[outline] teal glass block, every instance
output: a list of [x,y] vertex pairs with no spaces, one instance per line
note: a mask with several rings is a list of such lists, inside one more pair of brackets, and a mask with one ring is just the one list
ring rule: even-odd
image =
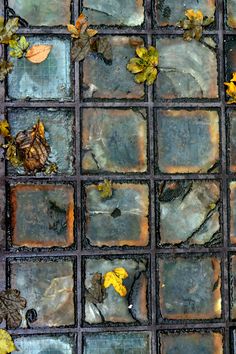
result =
[[134,332],[130,333],[119,333],[89,334],[84,336],[84,341],[83,354],[125,354],[129,353],[136,354],[151,354],[150,334],[146,332]]
[[219,146],[220,142],[219,133],[219,116],[217,111],[195,110],[157,110],[157,151],[158,167],[161,172],[166,173],[194,173],[213,172],[218,169],[219,155]]
[[193,9],[194,11],[201,10],[204,16],[210,17],[214,16],[216,4],[215,5],[215,0],[186,0],[182,2],[174,0],[155,0],[154,6],[155,6],[154,10],[155,16],[158,26],[175,26],[177,22],[184,18],[185,18],[185,11],[189,9]]
[[198,245],[214,246],[222,242],[222,235],[220,227],[220,186],[218,182],[214,181],[168,181],[159,183],[159,194],[158,198],[159,206],[159,232],[161,245],[177,245],[185,247],[189,246]]
[[66,260],[62,258],[51,259],[51,258],[38,259],[22,259],[10,261],[11,276],[10,279],[11,288],[18,289],[23,297],[27,300],[27,308],[21,311],[23,320],[21,326],[26,329],[27,325],[25,317],[27,309],[35,309],[37,313],[37,320],[31,324],[31,327],[50,327],[73,326],[75,322],[74,288],[74,264],[73,260]]
[[188,332],[190,333],[182,332],[177,332],[173,333],[160,333],[160,354],[195,354],[223,354],[223,335],[218,332]]
[[[45,127],[45,136],[51,149],[49,156],[50,163],[56,163],[58,167],[57,175],[72,175],[74,172],[74,138],[73,134],[74,130],[74,114],[71,110],[61,109],[60,110],[51,108],[49,109],[26,109],[8,110],[8,119],[11,129],[11,133],[14,137],[19,131],[28,130],[40,119],[43,123]],[[14,168],[8,163],[8,174],[12,175],[17,174],[24,175],[25,173],[24,168]]]
[[135,56],[135,50],[137,46],[141,46],[145,43],[141,37],[108,36],[112,47],[112,62],[105,62],[103,57],[92,54],[87,57],[83,62],[83,87],[82,94],[84,99],[114,99],[118,100],[125,99],[134,99],[139,100],[143,99],[145,93],[143,84],[136,84],[134,80],[134,75],[127,70],[126,66],[131,58]]
[[31,45],[38,44],[45,44],[53,46],[48,58],[43,62],[39,64],[30,63],[26,58],[18,59],[12,58],[12,62],[14,63],[14,69],[8,77],[8,96],[13,99],[51,100],[69,100],[72,98],[71,77],[70,48],[70,39],[64,39],[40,36],[42,37],[33,37],[27,38]]
[[126,26],[139,26],[143,24],[144,20],[144,0],[121,0],[117,1],[113,0],[83,0],[83,13],[88,17],[88,21],[94,25],[104,25],[109,26],[113,25]]
[[61,1],[55,0],[8,0],[8,6],[14,10],[16,14],[26,20],[30,25],[35,26],[59,26],[61,25],[66,26],[71,20],[71,0],[65,0]]
[[201,257],[179,257],[169,257],[158,259],[159,269],[159,296],[161,316],[165,319],[174,320],[201,320],[221,318],[221,263],[219,259],[213,256]]
[[14,342],[17,349],[21,354],[77,354],[76,349],[75,338],[71,336],[65,335],[38,335],[32,336],[22,336],[14,338]]
[[106,171],[126,173],[129,172],[145,172],[147,168],[147,114],[145,110],[103,109],[93,109],[84,109],[82,115],[82,150],[83,152],[82,165],[84,172],[95,172]]
[[206,98],[211,99],[218,98],[218,85],[217,81],[218,77],[216,50],[216,42],[210,37],[204,37],[201,42],[194,40],[190,42],[185,40],[181,37],[166,37],[162,38],[158,38],[156,44],[159,54],[159,73],[156,82],[156,95],[158,99],[168,99],[197,98],[201,99]]

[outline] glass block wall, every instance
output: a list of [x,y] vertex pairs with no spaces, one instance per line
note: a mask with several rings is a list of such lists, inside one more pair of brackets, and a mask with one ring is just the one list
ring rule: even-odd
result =
[[[0,4],[2,14],[9,15],[9,7],[30,24],[19,30],[33,43],[54,44],[50,59],[35,67],[26,60],[16,61],[14,70],[0,87],[1,118],[6,117],[10,123],[13,133],[31,127],[37,117],[43,120],[51,150],[51,159],[58,164],[58,174],[51,177],[26,175],[23,169],[14,169],[1,158],[0,165],[0,290],[16,287],[27,300],[27,309],[35,309],[38,315],[37,320],[29,326],[24,319],[19,329],[10,330],[20,353],[95,354],[236,354],[236,162],[236,104],[228,106],[223,82],[230,80],[232,72],[236,70],[236,0],[188,0],[181,2],[174,0],[40,0],[8,0]],[[109,36],[112,45],[113,59],[109,64],[91,54],[81,63],[70,61],[71,41],[65,25],[75,21],[82,11],[92,25],[103,36]],[[132,74],[126,70],[126,64],[134,55],[136,45],[155,45],[159,52],[160,72],[154,85],[149,87],[135,83]],[[96,295],[90,292],[96,272],[105,273],[117,267],[124,267],[130,276],[124,281],[129,295],[120,298],[113,288],[109,288],[106,298],[100,303]],[[183,31],[174,26],[188,8],[199,9],[207,16],[215,16],[215,22],[205,29],[201,41],[183,41]],[[113,181],[113,196],[107,200],[102,200],[96,187],[105,178]]]

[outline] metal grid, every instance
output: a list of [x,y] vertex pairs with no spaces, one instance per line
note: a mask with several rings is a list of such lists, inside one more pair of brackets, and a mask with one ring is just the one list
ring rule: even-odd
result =
[[[85,181],[100,181],[106,178],[125,181],[148,181],[150,188],[150,244],[148,248],[140,249],[131,248],[107,250],[101,250],[97,248],[90,250],[83,250],[81,241],[82,237],[81,227],[77,231],[77,249],[73,250],[46,251],[40,252],[40,257],[47,256],[72,256],[76,258],[77,275],[76,280],[77,325],[73,328],[21,329],[10,331],[15,334],[64,333],[76,333],[78,340],[78,353],[82,353],[82,335],[86,333],[110,331],[150,331],[152,335],[152,353],[157,353],[159,330],[198,329],[222,329],[224,333],[224,349],[227,354],[232,353],[230,342],[230,329],[236,324],[229,319],[229,255],[231,251],[236,251],[236,246],[230,246],[228,240],[229,224],[228,213],[229,207],[228,192],[228,183],[232,180],[234,175],[229,172],[226,139],[226,117],[224,78],[225,65],[224,56],[224,39],[226,35],[235,35],[236,31],[224,27],[224,0],[216,0],[216,26],[211,30],[204,31],[205,34],[216,36],[218,44],[219,100],[193,100],[159,101],[154,102],[154,87],[149,87],[147,91],[147,100],[142,102],[85,102],[81,101],[80,89],[81,65],[75,61],[74,68],[74,101],[66,102],[44,101],[37,102],[29,101],[10,101],[5,99],[6,86],[2,85],[0,89],[0,99],[1,111],[6,113],[8,108],[45,108],[52,107],[73,109],[75,113],[76,139],[76,157],[75,176],[66,177],[60,176],[49,177],[5,176],[4,170],[0,180],[0,187],[5,185],[9,182],[71,182],[76,184],[77,225],[81,225],[82,205],[82,186]],[[141,326],[83,326],[81,317],[82,311],[82,272],[83,256],[94,256],[117,255],[145,255],[150,258],[150,295],[151,301],[149,308],[151,315],[149,325]],[[149,163],[149,171],[145,174],[137,174],[115,175],[103,174],[99,176],[82,174],[81,167],[81,148],[80,144],[81,128],[81,109],[85,107],[146,107],[148,112],[149,149],[148,153]],[[156,232],[156,218],[155,201],[156,182],[166,180],[186,180],[184,179],[211,180],[217,180],[221,183],[222,217],[223,246],[211,247],[182,249],[172,247],[165,249],[157,247]],[[216,253],[222,257],[222,298],[223,312],[222,319],[210,322],[199,322],[193,321],[173,323],[166,323],[157,318],[157,306],[158,302],[157,293],[158,283],[156,267],[156,257],[160,254],[174,254],[212,254]],[[221,169],[219,173],[207,174],[180,174],[174,175],[155,173],[154,127],[154,109],[163,107],[168,108],[216,108],[220,109],[221,153]],[[152,0],[145,0],[145,25],[141,28],[100,28],[100,34],[140,35],[144,36],[148,45],[153,44],[156,36],[171,35],[182,35],[182,30],[170,28],[158,28],[154,26]],[[70,37],[65,28],[23,28],[21,34],[51,34]],[[0,255],[0,266],[4,266],[9,258],[14,258],[16,254],[5,249]],[[79,16],[81,5],[80,0],[73,0],[73,16],[74,20]],[[36,252],[19,251],[16,257],[33,257],[38,256]],[[3,288],[7,283],[7,279],[1,279],[0,284]],[[0,12],[4,13],[4,4],[2,0],[0,7]],[[235,104],[230,108],[236,108]]]

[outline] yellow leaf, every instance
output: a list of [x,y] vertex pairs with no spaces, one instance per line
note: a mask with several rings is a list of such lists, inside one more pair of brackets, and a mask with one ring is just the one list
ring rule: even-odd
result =
[[10,128],[9,124],[7,120],[4,120],[0,121],[0,135],[4,136],[2,137],[6,137],[10,136]]
[[26,58],[31,62],[37,64],[38,64],[46,60],[48,56],[51,51],[52,47],[52,45],[34,45],[28,50],[26,54]]
[[144,58],[145,54],[146,56],[148,52],[146,48],[144,47],[137,47],[136,50],[136,54],[139,56],[137,57]]
[[224,85],[227,86],[226,94],[230,96],[231,98],[227,103],[229,104],[236,103],[236,84],[232,81],[228,82],[225,82]]
[[86,17],[82,12],[77,19],[75,25],[75,27],[79,30],[81,30],[82,26],[86,25],[86,27],[88,27],[88,23]]
[[196,11],[192,10],[194,9],[189,9],[185,12],[185,16],[191,21],[201,21],[199,22],[203,21],[203,14],[200,10]]
[[67,27],[68,31],[70,32],[72,37],[75,38],[79,38],[80,34],[80,32],[74,25],[70,24],[68,24]]
[[127,294],[127,290],[125,286],[123,285],[122,280],[128,277],[128,274],[124,268],[115,268],[113,271],[109,272],[107,272],[104,276],[104,282],[103,284],[104,288],[109,288],[107,287],[113,286],[115,290],[120,296],[125,297]]
[[233,82],[236,82],[236,72],[233,72],[232,75],[232,79],[229,81]]
[[87,29],[87,34],[88,34],[90,38],[94,36],[98,33],[98,31],[93,29]]
[[7,354],[12,352],[16,350],[16,348],[13,341],[12,337],[10,335],[6,330],[0,329],[0,354]]
[[105,178],[104,182],[98,185],[97,188],[100,193],[100,196],[103,198],[110,198],[112,195],[112,182],[106,179]]

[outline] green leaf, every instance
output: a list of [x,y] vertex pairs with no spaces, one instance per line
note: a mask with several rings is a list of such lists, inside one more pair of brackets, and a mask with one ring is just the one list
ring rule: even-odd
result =
[[139,84],[145,82],[147,78],[146,71],[144,71],[136,75],[135,76],[135,82]]
[[150,67],[151,68],[147,68],[146,71],[146,79],[147,85],[152,85],[157,77],[158,72],[156,68]]
[[131,58],[128,64],[127,63],[127,68],[130,72],[136,74],[134,73],[138,73],[142,71],[144,71],[142,70],[146,67],[145,66],[139,58]]
[[5,60],[0,60],[0,81],[2,81],[6,78],[7,74],[11,72],[13,68],[14,64]]
[[145,47],[139,47],[137,48],[136,49],[136,53],[139,58],[144,59],[145,57],[146,55],[147,57],[148,51]]
[[5,27],[3,27],[0,33],[0,43],[3,44],[8,44],[10,40],[12,40],[13,35],[17,32],[18,28],[18,24],[19,20],[18,18],[11,18],[13,19],[9,19],[6,24]]
[[0,16],[0,32],[3,30],[4,26],[4,17],[2,16]]
[[9,55],[12,57],[18,58],[22,58],[23,54],[23,51],[19,48],[18,48],[14,50],[9,52]]
[[204,17],[203,24],[203,26],[207,26],[214,22],[215,18],[214,20],[214,16],[210,17]]
[[21,49],[22,51],[26,51],[28,49],[29,45],[29,44],[26,39],[25,36],[21,36],[19,42],[18,40],[18,45]]

